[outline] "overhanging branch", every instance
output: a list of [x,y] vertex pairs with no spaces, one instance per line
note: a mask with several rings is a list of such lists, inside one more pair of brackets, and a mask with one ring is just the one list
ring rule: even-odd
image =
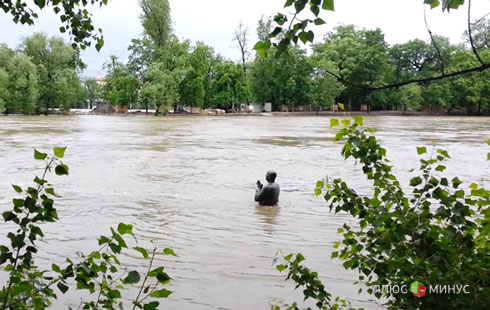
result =
[[425,25],[430,37],[432,45],[434,46],[437,52],[440,62],[441,70],[441,74],[444,75],[445,73],[445,69],[444,60],[442,56],[442,54],[438,45],[434,38],[433,34],[429,27],[426,15],[426,8],[425,4],[423,5],[424,11],[424,19]]
[[472,35],[471,15],[471,0],[468,0],[468,35],[470,43],[472,50],[479,62],[483,65],[485,65],[485,63],[482,59],[478,52],[478,51],[475,46],[474,43]]
[[448,78],[456,77],[461,75],[484,71],[490,68],[490,64],[484,64],[480,66],[454,72],[427,78],[413,79],[402,82],[380,86],[372,87],[356,84],[348,81],[344,79],[339,75],[327,70],[324,71],[338,80],[342,84],[363,90],[368,91],[377,91],[387,89],[392,89],[411,84],[420,83],[427,83],[436,81]]

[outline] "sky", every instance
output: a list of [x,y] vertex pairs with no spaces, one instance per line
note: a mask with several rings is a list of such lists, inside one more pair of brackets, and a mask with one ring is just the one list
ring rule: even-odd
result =
[[[237,62],[241,55],[232,40],[234,30],[242,20],[249,31],[250,51],[257,39],[255,29],[261,16],[272,16],[279,12],[292,12],[293,8],[283,9],[284,0],[169,0],[170,4],[174,32],[179,38],[189,39],[193,42],[201,41],[214,48],[215,52]],[[424,9],[423,0],[335,0],[335,12],[322,11],[321,16],[328,24],[314,28],[317,41],[322,39],[322,35],[340,24],[351,24],[368,29],[381,28],[385,34],[386,41],[390,44],[402,43],[415,38],[430,40],[424,21]],[[110,55],[116,55],[123,61],[127,60],[128,53],[127,48],[133,38],[141,37],[143,30],[139,17],[141,12],[137,0],[109,0],[109,4],[101,9],[97,6],[90,9],[95,26],[103,29],[105,45],[99,53],[92,47],[80,54],[88,68],[82,73],[82,77],[95,77],[103,75],[102,64],[108,60]],[[5,43],[11,47],[17,47],[23,37],[42,31],[50,35],[62,36],[69,42],[69,36],[60,34],[58,29],[61,25],[57,16],[49,8],[39,12],[40,18],[36,20],[34,26],[17,25],[12,22],[11,17],[0,12],[0,43]],[[431,9],[425,4],[428,23],[433,33],[449,37],[452,43],[462,42],[462,35],[467,26],[467,4],[462,8],[443,13],[440,8]],[[490,0],[473,0],[472,5],[472,19],[478,19],[490,12]]]

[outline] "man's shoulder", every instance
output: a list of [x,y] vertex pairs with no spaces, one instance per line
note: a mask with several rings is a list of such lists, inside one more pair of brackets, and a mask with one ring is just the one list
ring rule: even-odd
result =
[[279,184],[275,183],[271,183],[273,184],[267,184],[267,187],[270,188],[279,188]]

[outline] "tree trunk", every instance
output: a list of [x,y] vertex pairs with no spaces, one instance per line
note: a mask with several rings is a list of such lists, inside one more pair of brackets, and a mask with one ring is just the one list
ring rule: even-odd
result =
[[157,105],[155,111],[155,116],[158,116],[160,107],[160,105]]
[[145,102],[146,114],[148,114],[148,102],[146,99]]

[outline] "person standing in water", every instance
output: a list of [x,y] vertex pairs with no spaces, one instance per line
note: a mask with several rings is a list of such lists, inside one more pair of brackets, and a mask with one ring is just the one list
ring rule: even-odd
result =
[[255,196],[255,201],[262,205],[273,206],[278,204],[280,191],[279,185],[275,181],[277,175],[275,171],[269,170],[266,174],[266,179],[268,183],[264,186],[258,179],[257,184],[257,188]]

